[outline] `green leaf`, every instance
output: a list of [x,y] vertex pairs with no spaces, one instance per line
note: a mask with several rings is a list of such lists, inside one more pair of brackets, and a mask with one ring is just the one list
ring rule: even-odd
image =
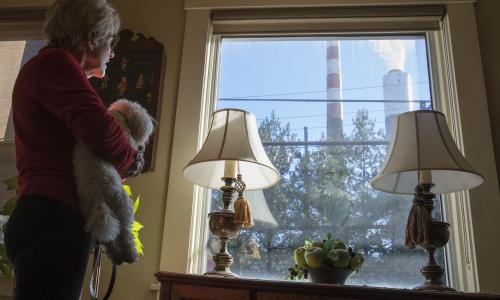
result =
[[0,270],[3,275],[8,278],[12,278],[13,273],[13,269],[10,265],[6,264],[0,264]]
[[329,233],[327,235],[327,240],[331,240],[332,239],[332,235],[333,234]]
[[140,197],[139,195],[134,203],[133,208],[134,214],[135,214],[139,206],[140,201]]
[[131,189],[129,185],[123,184],[123,187],[128,196],[131,197],[132,194]]
[[302,271],[301,273],[300,271],[297,275],[297,277],[299,280],[302,279],[303,275]]
[[329,239],[324,241],[324,250],[327,252],[333,249],[335,245],[335,240]]
[[[134,219],[134,221],[132,225],[131,231],[134,237],[134,243],[138,253],[142,255],[144,255],[143,250],[143,245],[139,238],[139,232],[144,226],[138,222]],[[133,208],[134,216],[137,211],[140,203],[140,197],[139,195],[135,201],[134,200]],[[129,185],[123,184],[123,187],[125,191],[130,198],[132,198],[132,193],[131,189]]]
[[0,272],[6,277],[11,278],[13,273],[13,267],[7,257],[4,244],[0,244]]
[[133,224],[132,225],[132,231],[135,232],[133,231],[137,232],[141,230],[144,226],[138,222],[134,220]]
[[0,212],[3,215],[11,215],[16,205],[17,200],[17,196],[13,196],[15,197],[11,197],[4,205]]
[[3,183],[7,185],[7,190],[16,190],[18,187],[18,178],[19,177],[16,176],[3,180]]
[[145,255],[143,253],[143,245],[140,240],[139,237],[139,232],[143,227],[143,225],[138,222],[134,220],[133,224],[132,225],[132,230],[131,230],[134,237],[134,242],[137,250],[141,255]]

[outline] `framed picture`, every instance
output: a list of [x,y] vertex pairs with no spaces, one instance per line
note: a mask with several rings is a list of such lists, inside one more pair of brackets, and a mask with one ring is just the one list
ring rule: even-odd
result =
[[160,86],[162,71],[164,51],[163,45],[153,38],[147,38],[139,32],[136,36],[131,30],[122,30],[120,33],[120,40],[115,50],[115,56],[107,65],[106,75],[103,79],[95,78],[91,78],[90,82],[101,97],[104,103],[107,107],[116,100],[124,98],[138,103],[145,108],[156,121],[156,125],[154,135],[148,144],[144,152],[145,162],[143,172],[154,170],[155,153],[157,144],[160,113]]

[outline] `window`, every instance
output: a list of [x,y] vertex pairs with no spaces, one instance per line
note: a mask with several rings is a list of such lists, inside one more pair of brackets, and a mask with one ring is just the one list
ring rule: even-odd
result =
[[[433,105],[439,110],[444,112],[455,140],[471,164],[488,179],[482,187],[459,193],[442,195],[446,221],[451,223],[450,242],[448,246],[448,279],[451,285],[461,291],[477,292],[481,283],[481,291],[497,291],[497,284],[491,278],[500,265],[500,257],[490,255],[492,250],[500,248],[500,241],[491,240],[491,225],[500,223],[492,208],[500,206],[497,180],[481,63],[474,13],[474,4],[453,0],[439,0],[446,13],[434,19],[428,11],[420,11],[420,1],[394,1],[395,6],[381,8],[386,17],[389,12],[400,16],[393,19],[384,17],[380,18],[362,1],[351,1],[348,5],[361,5],[350,9],[339,6],[346,2],[325,0],[315,3],[335,9],[354,12],[349,24],[343,22],[338,33],[343,36],[350,32],[381,33],[391,29],[401,35],[411,35],[417,32],[427,32],[426,41],[429,45],[428,58],[432,66],[429,70],[433,85]],[[288,29],[308,29],[311,34],[318,28],[317,23],[312,25],[303,19],[293,18],[297,6],[303,7],[306,13],[315,10],[307,1],[292,1],[288,3],[272,0],[258,4],[244,0],[237,3],[214,2],[209,5],[204,1],[193,0],[185,2],[186,20],[177,102],[171,161],[169,174],[161,255],[159,270],[202,274],[206,268],[206,225],[207,215],[205,190],[192,184],[182,176],[182,170],[193,157],[204,141],[210,109],[214,109],[215,105],[208,107],[210,100],[216,98],[214,67],[218,65],[215,54],[220,43],[213,36],[235,34],[241,37],[258,36],[260,31],[271,36],[277,30],[287,36],[304,36],[290,33]],[[263,20],[263,15],[276,13],[276,7],[280,7],[292,17],[287,22]],[[227,13],[227,20],[213,20],[218,9]],[[333,20],[320,28],[330,30],[340,28]],[[259,8],[259,18],[251,19],[249,7]],[[245,11],[246,16],[238,15],[234,10]],[[327,9],[321,8],[322,17]],[[402,14],[399,8],[405,8]]]
[[14,136],[14,132],[12,124],[11,105],[11,100],[14,83],[20,69],[24,64],[27,61],[37,53],[39,49],[45,45],[45,41],[41,40],[23,40],[21,41],[0,41],[0,47],[1,51],[0,56],[0,68],[2,71],[0,74],[0,105],[2,109],[0,113],[0,141],[13,141]]
[[[269,37],[240,38],[227,35],[219,39],[219,63],[213,72],[218,73],[216,108],[238,108],[248,110],[256,115],[260,135],[268,155],[282,176],[279,185],[262,191],[246,192],[253,208],[256,227],[245,230],[228,245],[236,261],[231,269],[241,277],[283,279],[293,262],[293,251],[308,239],[320,240],[330,233],[356,247],[366,258],[362,270],[350,278],[349,283],[396,287],[413,287],[423,282],[419,270],[427,262],[424,250],[409,250],[404,245],[404,228],[413,197],[380,193],[371,188],[370,181],[377,173],[385,158],[397,114],[415,109],[432,109],[431,84],[429,76],[425,35],[404,35]],[[212,211],[221,206],[220,192],[215,191],[212,197]],[[213,265],[211,258],[215,241],[210,236],[207,269]],[[444,252],[440,248],[438,259],[444,266]]]
[[[17,174],[15,163],[14,132],[11,107],[12,99],[12,90],[19,71],[23,64],[36,54],[45,44],[42,38],[42,34],[41,30],[46,11],[44,8],[5,8],[0,10],[0,182]],[[0,207],[12,196],[10,192],[7,193],[2,183],[0,183]]]
[[[19,40],[15,41],[0,41],[0,167],[0,182],[17,174],[15,163],[14,134],[11,105],[12,103],[12,90],[19,71],[23,64],[36,54],[40,48],[45,45],[45,41],[41,40]],[[8,194],[3,185],[0,189],[0,198],[3,202],[7,200],[13,195]],[[4,203],[0,203],[1,207]]]
[[[0,208],[14,195],[14,191],[7,192],[3,180],[17,175],[15,159],[14,132],[11,107],[12,101],[12,90],[19,71],[23,64],[36,54],[45,43],[42,39],[42,32],[43,22],[46,12],[46,8],[0,8]],[[0,276],[0,297],[10,297],[12,294],[11,288],[12,284],[11,279]],[[4,217],[2,222],[6,221]]]

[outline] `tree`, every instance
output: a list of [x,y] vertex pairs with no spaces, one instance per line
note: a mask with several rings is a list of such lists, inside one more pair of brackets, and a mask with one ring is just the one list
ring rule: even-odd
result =
[[[283,177],[279,184],[264,191],[265,199],[279,226],[278,228],[264,228],[257,226],[244,231],[234,240],[230,242],[230,252],[236,257],[233,271],[243,276],[261,276],[265,273],[271,278],[282,279],[293,262],[292,254],[295,248],[302,245],[305,240],[322,240],[329,231],[336,238],[340,238],[357,247],[359,251],[365,255],[366,262],[359,276],[363,283],[377,282],[381,269],[393,269],[392,275],[394,280],[414,276],[416,282],[420,281],[420,275],[416,272],[410,276],[401,265],[408,264],[408,255],[424,260],[424,256],[417,252],[411,252],[404,247],[404,227],[412,198],[382,193],[374,190],[370,185],[371,180],[378,172],[385,158],[387,146],[383,132],[375,130],[376,120],[369,118],[368,110],[360,109],[353,120],[355,127],[350,133],[344,136],[342,145],[330,145],[302,147],[285,144],[299,140],[297,135],[291,133],[289,124],[283,124],[277,117],[274,111],[260,123],[259,132],[264,145],[269,142],[285,142],[283,146],[265,146],[268,156]],[[379,145],[359,145],[359,141],[379,141]]]

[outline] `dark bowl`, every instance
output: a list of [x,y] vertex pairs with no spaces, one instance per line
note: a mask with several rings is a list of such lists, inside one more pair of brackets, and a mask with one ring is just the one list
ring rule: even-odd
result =
[[308,268],[308,274],[310,281],[314,283],[331,284],[339,284],[343,285],[348,278],[356,271],[350,268],[342,268],[331,266],[323,266],[319,268]]

